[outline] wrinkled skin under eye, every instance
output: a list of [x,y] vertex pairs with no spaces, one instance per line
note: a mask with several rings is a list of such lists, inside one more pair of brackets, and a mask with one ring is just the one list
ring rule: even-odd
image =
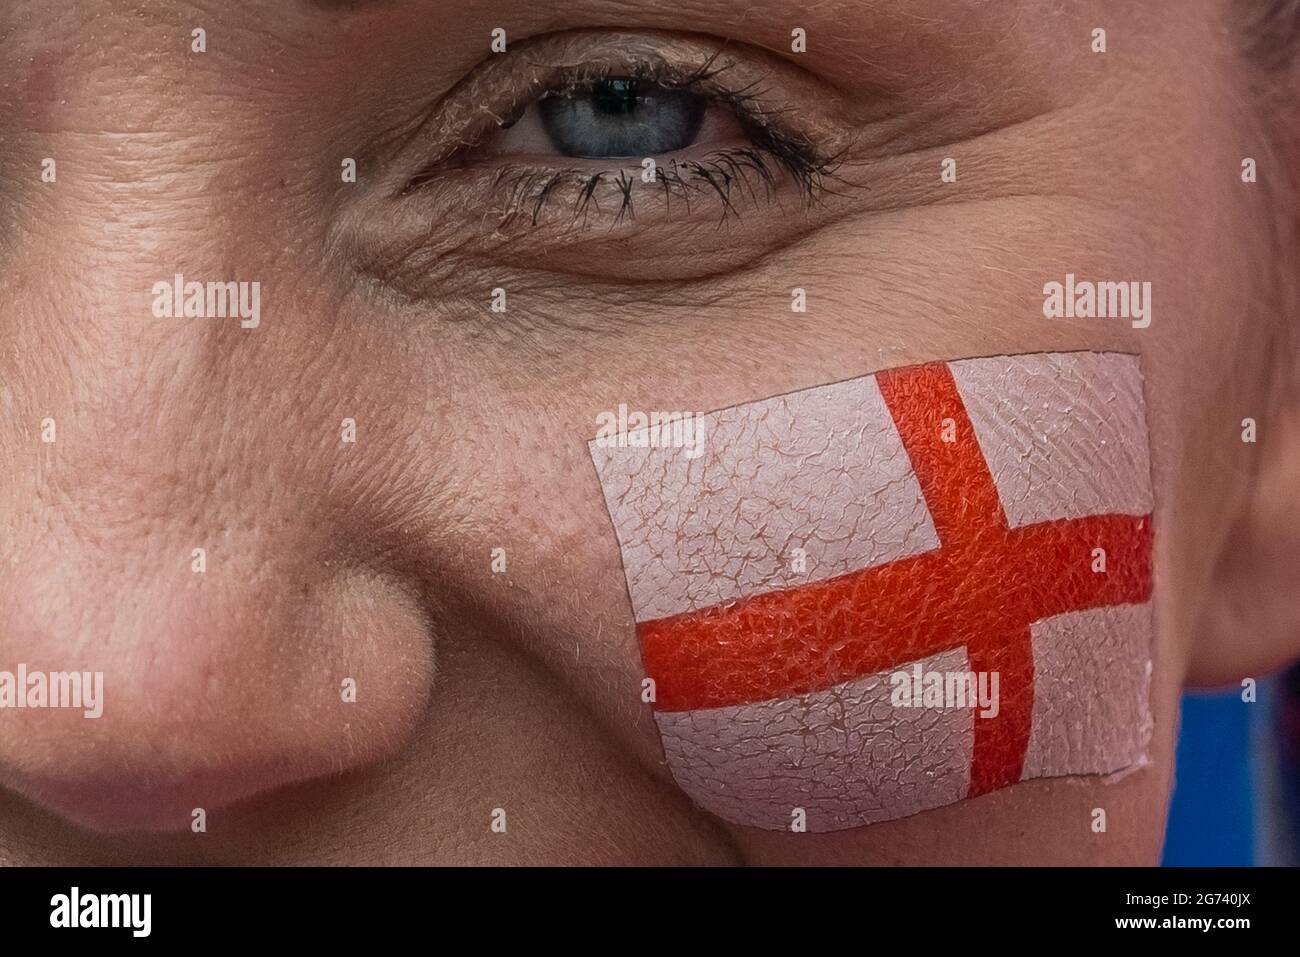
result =
[[571,93],[553,94],[542,99],[538,104],[541,123],[554,148],[564,156],[591,158],[643,157],[670,153],[691,146],[699,133],[706,110],[706,99],[686,91],[675,90],[633,78],[608,78]]

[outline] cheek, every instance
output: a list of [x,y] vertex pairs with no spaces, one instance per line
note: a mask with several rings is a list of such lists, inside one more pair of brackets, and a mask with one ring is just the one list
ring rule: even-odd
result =
[[1135,355],[1068,353],[933,363],[741,405],[680,424],[626,429],[596,438],[592,452],[621,549],[643,660],[653,682],[655,715],[671,772],[696,802],[731,822],[773,829],[834,830],[888,821],[1034,778],[1109,773],[1143,765],[1150,731],[1152,498],[1141,380]]
[[[1007,199],[879,217],[871,233],[849,222],[737,279],[721,277],[708,296],[672,290],[655,306],[600,306],[594,290],[575,286],[572,314],[590,317],[581,338],[557,321],[546,330],[571,361],[535,371],[514,395],[483,398],[511,425],[479,424],[511,448],[481,473],[514,477],[496,496],[515,515],[494,533],[504,542],[525,540],[529,564],[514,565],[528,600],[525,620],[543,627],[582,693],[654,768],[667,767],[695,802],[731,821],[783,830],[799,806],[811,831],[889,820],[1036,778],[1106,775],[1146,763],[1154,709],[1163,731],[1154,754],[1168,743],[1168,694],[1150,701],[1153,659],[1162,664],[1161,689],[1173,688],[1178,664],[1158,651],[1152,619],[1153,484],[1141,370],[1164,371],[1144,353],[1154,334],[1125,320],[1049,321],[1043,317],[1043,285],[1072,271],[1095,278],[1144,279],[1118,252],[1079,253],[1080,237],[1061,238],[1059,209],[1039,199]],[[922,429],[905,442],[892,405],[862,372],[934,359],[1047,351],[1035,369],[1008,358],[953,364],[957,395],[901,382]],[[612,420],[614,434],[637,429],[636,412],[720,410],[701,418],[702,451],[691,441],[675,449],[595,444],[584,462],[574,449]],[[955,498],[1007,523],[1006,535],[976,535],[955,551],[943,545],[943,508]],[[925,704],[925,677],[972,676],[975,708]],[[933,489],[922,480],[914,457],[929,448],[935,461],[963,451],[979,468],[940,469]],[[818,383],[852,381],[861,394],[817,405]],[[1119,228],[1093,211],[1079,221],[1086,236]],[[902,675],[917,687],[917,708],[895,703]],[[509,370],[486,358],[480,368],[505,382]],[[807,291],[807,313],[791,309],[796,286]],[[869,586],[854,576],[880,570]]]

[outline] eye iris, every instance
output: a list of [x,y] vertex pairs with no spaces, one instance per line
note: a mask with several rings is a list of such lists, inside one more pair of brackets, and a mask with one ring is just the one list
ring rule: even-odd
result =
[[699,131],[706,107],[705,99],[688,92],[645,83],[634,78],[605,78],[571,94],[547,96],[539,102],[542,124],[554,147],[565,156],[592,158],[643,157],[680,150],[691,145]]

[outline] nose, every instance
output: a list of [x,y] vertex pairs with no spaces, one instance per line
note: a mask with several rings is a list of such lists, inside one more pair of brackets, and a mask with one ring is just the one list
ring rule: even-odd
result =
[[0,713],[0,782],[86,828],[98,831],[177,830],[249,795],[368,763],[392,752],[419,716],[432,675],[431,651],[419,605],[399,584],[367,570],[257,556],[251,562],[216,547],[209,554],[207,571],[197,572],[190,552],[147,544],[128,557],[120,542],[93,542],[58,534],[14,555],[6,568],[0,617],[0,671],[12,676],[7,705]]
[[[161,266],[141,275],[107,271],[93,316],[77,322],[31,303],[76,303],[79,296],[30,278],[21,308],[0,335],[0,471],[0,783],[85,828],[98,831],[183,830],[234,802],[268,790],[369,764],[398,750],[422,714],[432,680],[433,657],[423,593],[408,570],[394,571],[393,546],[376,528],[377,443],[360,453],[341,444],[334,399],[284,386],[284,365],[303,349],[289,315],[256,329],[154,320],[145,297],[154,279],[169,275]],[[343,360],[318,347],[310,354],[347,409],[365,408]],[[91,706],[66,707],[74,673]]]
[[[384,401],[392,374],[364,324],[343,321],[345,285],[313,272],[301,251],[323,241],[324,221],[255,154],[232,159],[220,124],[161,149],[158,116],[229,114],[230,85],[185,57],[185,82],[174,82],[175,63],[122,83],[149,86],[149,108],[138,95],[108,103],[87,93],[70,56],[59,97],[51,102],[51,153],[60,157],[57,183],[5,181],[11,222],[0,250],[0,508],[0,785],[96,831],[185,830],[202,808],[211,830],[221,809],[252,795],[370,763],[398,750],[418,721],[429,693],[434,664],[424,597],[405,555],[391,476],[407,434],[402,407]],[[75,673],[93,691],[103,675],[94,707],[61,707]],[[368,445],[341,446],[340,422],[362,416]],[[243,313],[257,282],[257,319]],[[190,281],[206,292],[191,301]]]

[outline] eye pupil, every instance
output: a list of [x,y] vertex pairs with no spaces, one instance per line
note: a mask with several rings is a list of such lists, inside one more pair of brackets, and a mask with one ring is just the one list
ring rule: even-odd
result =
[[636,110],[640,97],[637,80],[629,78],[604,79],[595,84],[592,91],[593,105],[598,112],[605,115],[628,115]]
[[707,104],[705,97],[632,77],[607,77],[569,94],[546,96],[538,103],[543,127],[556,150],[566,156],[590,158],[648,157],[683,149],[693,144],[701,127]]

